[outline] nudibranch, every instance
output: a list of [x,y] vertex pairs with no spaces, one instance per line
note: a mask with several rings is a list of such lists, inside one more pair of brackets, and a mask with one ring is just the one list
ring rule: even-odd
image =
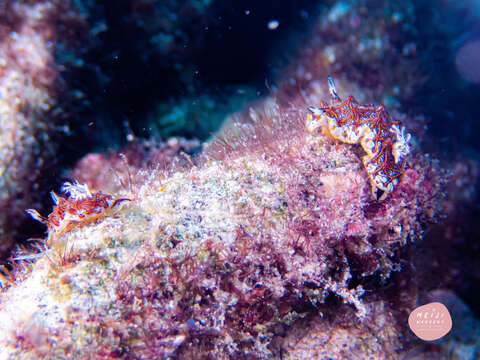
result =
[[109,211],[122,202],[131,200],[125,198],[117,199],[110,195],[99,192],[93,192],[88,188],[87,184],[79,184],[76,180],[73,184],[69,182],[65,182],[62,187],[61,191],[69,195],[67,198],[59,196],[51,190],[51,197],[55,204],[52,212],[47,218],[40,215],[36,209],[27,209],[26,211],[31,217],[47,226],[49,234],[46,242],[51,243],[51,239],[64,233],[76,226],[84,225],[105,217]]
[[329,91],[332,98],[331,105],[322,101],[319,107],[308,106],[309,114],[307,115],[306,126],[309,132],[313,132],[320,128],[328,135],[341,142],[352,144],[360,144],[366,154],[362,160],[372,186],[372,193],[377,200],[384,200],[388,194],[394,191],[407,166],[406,158],[410,151],[409,141],[412,135],[405,133],[405,127],[401,127],[399,122],[391,117],[386,110],[384,105],[371,105],[359,104],[353,96],[349,96],[346,100],[342,101],[337,94],[333,78],[329,75],[328,80]]

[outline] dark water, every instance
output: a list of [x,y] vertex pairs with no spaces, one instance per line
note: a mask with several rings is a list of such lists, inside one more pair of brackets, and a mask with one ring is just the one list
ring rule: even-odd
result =
[[[217,128],[225,114],[240,108],[244,102],[254,99],[268,92],[264,84],[266,79],[275,84],[284,67],[291,61],[296,50],[305,45],[311,30],[326,12],[339,3],[334,1],[252,1],[194,1],[190,2],[160,1],[143,2],[117,1],[113,3],[78,2],[78,7],[88,20],[89,32],[77,54],[85,65],[80,67],[69,66],[66,76],[70,86],[86,93],[85,103],[75,104],[80,111],[79,118],[91,117],[97,126],[93,130],[78,120],[75,131],[88,134],[89,145],[85,150],[124,144],[126,135],[131,130],[137,136],[145,138],[153,136],[183,136],[204,139]],[[479,92],[480,70],[476,69],[480,55],[477,41],[479,37],[478,4],[474,1],[420,1],[407,2],[391,1],[340,1],[352,12],[355,8],[384,9],[386,18],[396,11],[401,14],[405,29],[400,41],[413,44],[423,83],[403,108],[415,103],[421,113],[429,118],[429,131],[437,139],[444,156],[454,156],[457,152],[478,150],[476,133],[480,130],[475,111]],[[154,130],[150,130],[153,117],[168,117],[168,109],[174,104],[187,110],[186,121],[190,126],[170,126],[162,130],[161,124]],[[77,140],[74,135],[67,143],[73,157],[79,156]],[[208,109],[208,100],[220,104],[219,109]],[[58,62],[62,63],[65,54],[60,49],[57,53]],[[204,124],[212,113],[220,116],[210,123]],[[191,127],[192,122],[203,124]]]

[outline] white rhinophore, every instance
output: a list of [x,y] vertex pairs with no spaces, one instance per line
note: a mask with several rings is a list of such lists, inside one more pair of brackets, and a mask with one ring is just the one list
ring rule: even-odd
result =
[[336,87],[332,76],[328,76],[328,85],[329,91],[332,97],[336,100],[341,101],[338,95],[337,96]]

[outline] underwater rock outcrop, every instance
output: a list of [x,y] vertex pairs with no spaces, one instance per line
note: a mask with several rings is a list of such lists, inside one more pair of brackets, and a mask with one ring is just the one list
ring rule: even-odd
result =
[[[244,122],[222,138],[208,145],[200,157],[170,170],[150,170],[141,185],[124,177],[125,188],[112,196],[125,201],[92,220],[87,216],[72,217],[56,209],[55,220],[64,231],[58,232],[49,226],[48,246],[32,264],[13,260],[18,268],[12,286],[3,294],[0,321],[7,326],[0,339],[4,355],[12,357],[54,357],[57,353],[75,357],[87,354],[95,358],[104,356],[169,357],[191,358],[201,356],[217,358],[241,357],[268,358],[290,352],[294,355],[313,333],[293,342],[293,330],[303,321],[314,327],[333,327],[331,337],[343,336],[335,326],[341,324],[350,337],[368,330],[372,336],[365,342],[373,344],[381,338],[388,346],[351,345],[362,355],[394,353],[402,347],[398,335],[403,331],[392,315],[413,305],[414,290],[393,294],[382,287],[402,266],[402,249],[422,235],[420,220],[435,216],[441,193],[442,173],[432,161],[416,153],[395,190],[381,203],[372,196],[368,177],[354,148],[349,144],[339,144],[320,134],[310,134],[305,127],[305,108],[280,106],[273,98],[249,112],[251,124]],[[95,191],[82,192],[86,204]],[[3,274],[3,284],[8,288],[9,276]],[[376,335],[371,329],[384,329]]]
[[47,177],[41,172],[55,161],[57,142],[55,136],[57,120],[62,111],[57,105],[57,92],[61,89],[59,78],[61,67],[55,60],[55,51],[62,45],[71,44],[72,39],[78,37],[83,24],[83,19],[69,7],[68,3],[60,1],[3,1],[0,5],[0,257],[4,257],[6,252],[15,240],[19,240],[22,225],[25,225],[24,209],[30,206],[39,204],[40,183]]

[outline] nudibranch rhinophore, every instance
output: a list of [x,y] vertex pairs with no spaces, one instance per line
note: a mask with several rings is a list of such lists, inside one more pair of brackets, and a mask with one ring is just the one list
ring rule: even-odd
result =
[[363,163],[369,177],[372,187],[372,193],[377,200],[384,200],[388,194],[395,190],[400,178],[407,167],[406,157],[410,151],[409,141],[412,135],[405,133],[405,127],[400,127],[399,122],[391,117],[386,110],[384,105],[369,105],[359,104],[353,96],[349,96],[346,100],[342,101],[337,94],[333,79],[329,75],[328,80],[329,91],[333,99],[330,105],[322,101],[319,107],[308,107],[310,112],[307,116],[306,125],[309,132],[313,132],[321,127],[330,136],[342,142],[352,144],[360,144],[366,154],[363,158]]

